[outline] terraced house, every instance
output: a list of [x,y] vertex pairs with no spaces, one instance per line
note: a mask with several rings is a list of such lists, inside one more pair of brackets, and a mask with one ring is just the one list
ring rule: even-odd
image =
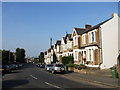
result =
[[112,17],[109,19],[105,20],[105,21],[98,24],[94,26],[86,25],[86,28],[82,29],[83,28],[74,28],[72,35],[73,37],[74,47],[73,45],[74,58],[75,64],[85,64],[86,66],[93,67],[100,67],[102,69],[109,68],[117,64],[117,57],[119,52],[118,45],[118,20],[119,18],[117,14],[112,14]]
[[[72,34],[66,34],[66,36],[61,38],[63,39],[61,40],[56,42],[55,46],[54,47],[54,51],[57,55],[58,59],[58,61],[62,62],[61,60],[63,56],[67,56],[72,55],[74,58],[74,64],[84,64],[89,67],[101,67],[99,68],[104,69],[109,68],[117,64],[117,57],[119,53],[119,49],[120,47],[118,45],[118,26],[119,16],[116,14],[112,14],[112,17],[94,26],[89,25],[85,25],[85,28],[74,27],[73,30]],[[60,44],[57,44],[58,43]]]

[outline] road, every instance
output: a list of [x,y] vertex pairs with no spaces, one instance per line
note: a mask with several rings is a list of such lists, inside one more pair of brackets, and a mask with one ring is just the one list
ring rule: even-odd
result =
[[72,80],[62,77],[64,75],[62,74],[54,74],[56,75],[47,72],[45,71],[44,70],[44,69],[39,68],[32,64],[26,64],[22,69],[16,70],[11,73],[5,75],[4,79],[3,77],[2,87],[3,89],[6,88],[56,88],[60,89],[65,90],[68,88],[103,88],[103,86],[99,85],[94,85],[88,82],[80,81],[79,82]]

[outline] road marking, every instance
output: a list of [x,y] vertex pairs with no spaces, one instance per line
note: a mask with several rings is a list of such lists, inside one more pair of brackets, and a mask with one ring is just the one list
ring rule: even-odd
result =
[[52,84],[51,84],[47,82],[44,83],[51,86],[52,86],[56,88],[58,88],[62,90],[66,90],[60,87]]
[[37,79],[39,78],[37,78],[32,75],[30,75],[32,78]]

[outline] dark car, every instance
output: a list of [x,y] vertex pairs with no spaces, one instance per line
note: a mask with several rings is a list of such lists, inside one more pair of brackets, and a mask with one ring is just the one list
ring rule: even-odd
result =
[[13,70],[8,66],[10,65],[2,65],[2,68],[1,69],[3,74],[11,72]]
[[11,70],[15,70],[18,69],[18,65],[16,64],[10,64],[9,66]]

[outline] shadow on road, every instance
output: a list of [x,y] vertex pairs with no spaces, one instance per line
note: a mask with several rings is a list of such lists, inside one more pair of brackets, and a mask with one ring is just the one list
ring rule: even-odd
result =
[[3,89],[12,88],[22,85],[29,83],[29,81],[27,80],[22,79],[24,80],[7,80],[2,82],[2,87]]

